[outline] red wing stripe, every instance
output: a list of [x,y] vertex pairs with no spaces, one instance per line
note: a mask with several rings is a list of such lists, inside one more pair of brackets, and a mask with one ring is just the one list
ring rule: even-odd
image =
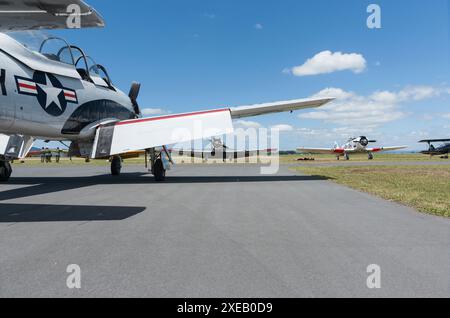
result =
[[37,90],[36,85],[30,85],[22,83],[19,83],[19,87],[23,88],[36,90],[36,88]]
[[215,113],[224,112],[228,112],[231,110],[227,109],[221,109],[219,110],[215,110],[199,112],[190,113],[174,115],[164,116],[160,117],[148,118],[132,120],[125,121],[117,123],[116,126],[139,123],[156,121],[163,120],[173,119],[185,117],[196,116]]

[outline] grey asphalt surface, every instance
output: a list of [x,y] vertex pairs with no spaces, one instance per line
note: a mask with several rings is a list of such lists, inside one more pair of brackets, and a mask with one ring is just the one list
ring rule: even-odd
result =
[[[180,166],[170,172],[167,183],[158,184],[140,167],[126,166],[125,174],[118,178],[109,177],[107,167],[43,168],[16,168],[11,183],[0,185],[0,297],[330,297],[450,297],[450,220],[421,214],[409,208],[340,186],[324,179],[296,175],[285,167],[275,176],[260,176],[258,166],[234,166]],[[81,290],[69,290],[66,285],[68,264],[78,264],[82,270]],[[367,289],[367,268],[371,263],[381,266],[381,289]]]

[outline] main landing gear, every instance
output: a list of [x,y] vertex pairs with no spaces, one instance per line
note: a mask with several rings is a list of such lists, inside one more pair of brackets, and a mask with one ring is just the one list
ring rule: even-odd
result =
[[369,153],[368,156],[368,160],[374,160],[374,155],[371,153]]
[[[164,163],[164,153],[170,158],[168,153],[164,148],[163,152],[158,152],[154,149],[150,149],[146,151],[146,163],[149,162],[150,164],[150,170],[154,177],[156,182],[161,182],[165,181],[166,177],[166,167]],[[113,156],[111,159],[111,176],[118,176],[121,174],[123,159],[119,156]]]
[[6,161],[0,161],[0,182],[4,182],[8,181],[12,173],[12,168],[10,163]]
[[111,160],[111,174],[114,176],[118,176],[121,174],[122,164],[122,158],[119,156],[113,156]]
[[344,156],[345,160],[348,161],[350,160],[350,156],[346,153]]
[[147,151],[147,156],[149,156],[150,168],[151,173],[153,174],[156,182],[162,182],[166,180],[166,171],[163,160],[163,154],[161,153],[156,153],[155,149],[151,149]]

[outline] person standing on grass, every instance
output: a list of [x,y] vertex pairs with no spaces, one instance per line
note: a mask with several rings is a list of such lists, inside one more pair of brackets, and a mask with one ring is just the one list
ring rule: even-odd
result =
[[45,161],[46,156],[45,152],[45,148],[43,146],[40,152],[41,163],[44,163]]
[[59,147],[56,149],[56,158],[55,156],[56,160],[56,163],[59,163],[60,161],[61,155],[61,151]]

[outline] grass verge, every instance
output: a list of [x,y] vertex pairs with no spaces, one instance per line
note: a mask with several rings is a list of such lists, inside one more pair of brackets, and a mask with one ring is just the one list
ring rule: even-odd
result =
[[359,190],[376,195],[388,200],[398,202],[414,208],[422,212],[434,215],[446,217],[450,217],[450,166],[439,166],[379,166],[345,167],[318,167],[306,166],[294,168],[297,170],[308,175],[320,176],[330,178],[335,182]]

